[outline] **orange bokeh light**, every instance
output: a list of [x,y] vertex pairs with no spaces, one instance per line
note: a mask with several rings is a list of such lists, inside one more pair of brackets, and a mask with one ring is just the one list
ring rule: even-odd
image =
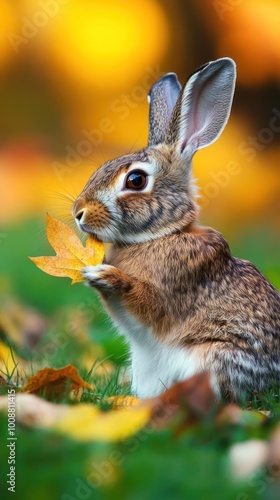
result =
[[235,2],[215,0],[208,0],[202,3],[197,2],[196,8],[215,41],[217,56],[229,56],[235,59],[238,69],[238,82],[246,86],[261,85],[272,79],[280,79],[280,42],[279,34],[280,26],[280,5],[279,0],[250,0]]

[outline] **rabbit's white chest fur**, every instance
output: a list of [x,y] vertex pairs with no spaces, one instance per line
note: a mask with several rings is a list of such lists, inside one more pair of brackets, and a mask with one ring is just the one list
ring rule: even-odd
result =
[[132,371],[132,389],[135,394],[141,398],[153,397],[159,395],[167,388],[177,381],[183,380],[193,375],[201,370],[201,366],[194,352],[187,348],[182,348],[166,345],[156,339],[150,329],[138,323],[134,317],[128,314],[127,310],[123,308],[120,301],[116,298],[111,298],[108,302],[112,318],[120,333],[126,336],[130,346]]

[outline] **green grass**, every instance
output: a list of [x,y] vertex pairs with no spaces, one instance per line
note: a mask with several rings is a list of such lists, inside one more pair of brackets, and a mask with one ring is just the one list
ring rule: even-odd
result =
[[[272,419],[262,426],[252,418],[237,425],[217,426],[211,415],[194,428],[188,429],[178,436],[174,432],[174,426],[164,430],[144,429],[135,436],[121,443],[82,443],[50,431],[17,426],[17,446],[16,450],[17,492],[15,497],[24,500],[83,500],[87,499],[168,500],[174,499],[217,500],[280,500],[280,486],[272,476],[270,470],[258,471],[242,482],[233,481],[229,469],[228,452],[232,444],[253,438],[267,439],[275,423],[280,417],[279,388],[263,396],[263,401],[253,400],[253,407],[265,406],[273,412]],[[47,331],[33,351],[26,348],[16,349],[17,353],[26,359],[32,375],[38,365],[57,368],[72,362],[78,369],[81,376],[95,385],[95,391],[85,391],[82,401],[99,406],[103,410],[108,410],[107,397],[118,394],[130,394],[130,385],[120,383],[122,367],[128,364],[127,348],[123,339],[117,336],[109,320],[102,310],[97,295],[81,284],[70,287],[70,280],[50,277],[39,270],[27,259],[28,255],[50,255],[50,248],[43,237],[39,237],[44,225],[42,221],[32,220],[11,228],[5,228],[6,237],[1,244],[0,273],[1,277],[1,297],[8,295],[15,297],[27,306],[31,306],[46,316]],[[256,231],[234,247],[235,254],[252,259],[280,287],[280,270],[279,261],[266,243],[270,241],[268,234],[265,243]],[[6,441],[7,433],[7,417],[0,413],[0,431],[1,435],[0,460],[1,465],[0,484],[0,498],[7,499],[11,493],[7,492],[6,474],[8,470]],[[102,346],[104,355],[93,362],[92,366],[85,365],[85,357],[93,344]],[[101,376],[96,373],[98,364],[104,362],[104,358],[115,363],[116,372]],[[86,334],[73,326],[71,316],[79,311],[84,318]],[[6,393],[5,385],[0,392]]]

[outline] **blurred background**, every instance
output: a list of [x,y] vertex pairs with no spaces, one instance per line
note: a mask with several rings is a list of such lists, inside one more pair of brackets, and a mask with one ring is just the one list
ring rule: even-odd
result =
[[[70,206],[92,172],[106,160],[146,146],[148,123],[147,93],[152,84],[166,72],[176,72],[182,84],[197,67],[208,61],[225,56],[231,56],[237,63],[237,86],[230,120],[223,134],[215,144],[197,153],[193,161],[194,173],[200,190],[201,222],[214,227],[223,233],[235,255],[252,261],[280,288],[279,230],[280,220],[280,0],[134,0],[0,0],[0,341],[0,357],[6,355],[11,344],[28,372],[31,359],[42,365],[57,367],[72,362],[83,370],[89,370],[95,358],[107,356],[119,366],[126,360],[126,351],[122,341],[117,340],[93,293],[80,284],[70,288],[69,278],[59,279],[43,274],[27,257],[52,254],[45,235],[45,211],[71,224]],[[21,441],[23,477],[25,463],[33,473],[38,465],[38,450],[46,449],[46,462],[50,464],[60,451],[62,442],[37,434],[31,451],[29,435]],[[53,477],[43,498],[59,498],[53,494],[53,484],[62,480],[61,493],[71,479],[72,461],[66,469],[53,467]],[[34,474],[34,491],[43,499],[41,476]],[[64,444],[65,450],[70,449],[69,457],[77,454],[77,447]],[[134,477],[139,479],[139,499],[143,487],[142,473]],[[145,448],[141,448],[143,457],[141,468],[146,463]],[[73,467],[84,467],[78,458]],[[207,466],[209,479],[216,477]],[[199,455],[196,464],[204,464]],[[27,482],[27,497],[31,498]],[[162,482],[159,476],[154,484]]]
[[237,85],[231,117],[223,134],[215,144],[197,153],[194,159],[194,174],[200,189],[201,221],[221,231],[229,242],[234,254],[251,260],[265,272],[275,285],[279,285],[280,167],[280,5],[278,0],[189,0],[148,0],[131,2],[113,0],[0,0],[0,109],[0,243],[1,297],[11,294],[44,312],[54,311],[59,303],[75,301],[85,293],[81,284],[70,293],[68,280],[59,280],[43,275],[26,257],[50,252],[45,235],[45,212],[71,223],[70,206],[92,172],[106,160],[146,146],[148,119],[147,93],[152,84],[166,72],[176,72],[182,84],[191,72],[207,61],[224,56],[233,57],[237,64]]

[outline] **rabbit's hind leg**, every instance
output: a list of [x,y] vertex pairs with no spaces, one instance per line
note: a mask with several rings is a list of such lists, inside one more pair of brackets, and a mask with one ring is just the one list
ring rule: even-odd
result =
[[214,391],[218,398],[222,398],[232,401],[239,401],[244,399],[250,394],[255,391],[259,393],[269,388],[275,382],[279,381],[280,366],[276,367],[277,363],[269,356],[262,352],[261,353],[251,350],[244,350],[230,344],[222,344],[222,346],[220,341],[216,346],[209,350],[205,362],[205,368],[210,372],[212,385]]

